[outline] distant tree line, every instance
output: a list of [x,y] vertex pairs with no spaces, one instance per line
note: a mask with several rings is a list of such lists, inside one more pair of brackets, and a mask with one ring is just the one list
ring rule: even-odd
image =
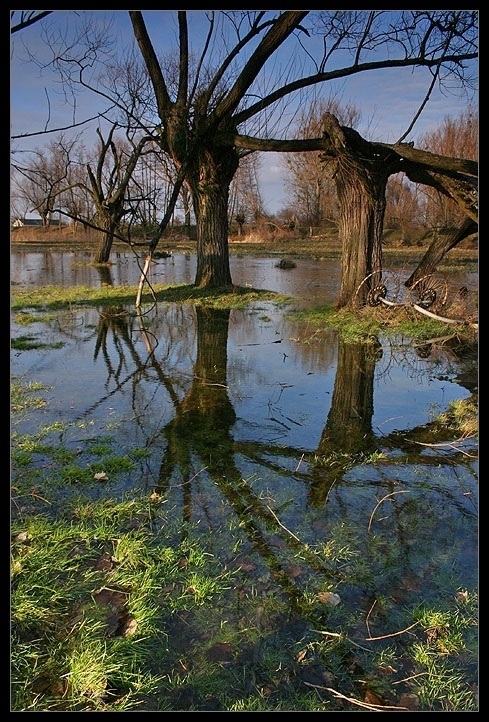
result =
[[[22,164],[14,161],[11,197],[11,216],[22,218],[31,214],[38,214],[45,228],[61,217],[71,224],[74,234],[90,229],[105,232],[104,210],[107,204],[119,202],[120,212],[114,214],[113,237],[129,238],[131,233],[139,240],[149,237],[160,221],[174,185],[175,175],[170,161],[154,142],[143,148],[117,133],[114,125],[105,140],[100,132],[98,145],[88,149],[79,134],[70,138],[64,133],[32,152]],[[260,186],[259,173],[261,156],[256,154],[244,157],[231,183],[228,216],[230,235],[261,234],[264,240],[280,231],[290,231],[292,235],[330,235],[337,226],[339,210],[337,193],[330,171],[320,159],[320,150],[283,154],[285,184],[290,199],[277,214],[267,213]],[[389,178],[386,193],[385,229],[387,239],[394,231],[398,244],[410,245],[460,225],[464,219],[461,209],[442,194],[427,186],[410,182],[401,172]],[[456,117],[446,117],[439,127],[421,138],[420,148],[449,157],[477,160],[479,114],[472,105]],[[324,112],[332,112],[343,125],[355,128],[361,119],[360,112],[350,105],[343,107],[334,101],[316,102],[301,113],[296,130],[298,135],[315,138],[321,133]],[[169,231],[176,227],[190,237],[195,226],[195,216],[187,189],[182,186]]]

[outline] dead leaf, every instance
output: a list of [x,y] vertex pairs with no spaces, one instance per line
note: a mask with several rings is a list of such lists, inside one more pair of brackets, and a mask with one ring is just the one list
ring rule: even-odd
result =
[[98,481],[108,481],[108,477],[106,473],[104,472],[99,472],[94,474],[94,479]]
[[405,707],[409,710],[414,711],[418,710],[419,706],[419,699],[417,695],[412,693],[405,693],[400,696],[399,702],[400,706]]
[[119,609],[123,607],[127,600],[127,595],[122,592],[105,588],[103,588],[94,594],[95,601],[101,606],[106,605],[110,605],[116,609]]
[[381,697],[379,697],[376,693],[371,690],[367,690],[365,693],[364,700],[365,703],[375,705],[382,705],[385,703],[384,702]]
[[321,603],[330,605],[331,606],[336,606],[342,601],[339,595],[332,592],[318,592],[317,597]]
[[14,537],[14,541],[19,542],[26,542],[29,538],[29,536],[27,532],[21,532],[16,536]]
[[115,559],[109,552],[104,552],[98,560],[95,566],[96,570],[110,570],[114,567],[114,563]]
[[301,567],[292,565],[285,568],[285,572],[287,576],[291,578],[295,578],[299,576],[303,573],[303,569]]
[[137,627],[137,621],[132,617],[127,617],[120,629],[120,632],[123,637],[128,637],[134,635],[136,631]]

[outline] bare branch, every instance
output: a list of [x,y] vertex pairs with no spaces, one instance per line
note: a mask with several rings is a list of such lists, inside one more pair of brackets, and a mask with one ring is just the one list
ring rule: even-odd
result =
[[15,12],[19,12],[21,13],[19,21],[15,25],[11,26],[10,34],[13,34],[28,27],[41,20],[45,17],[54,11],[34,11],[11,11],[11,19],[13,19]]

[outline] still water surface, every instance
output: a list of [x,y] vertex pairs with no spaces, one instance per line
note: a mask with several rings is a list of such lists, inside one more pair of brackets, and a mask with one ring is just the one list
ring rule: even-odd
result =
[[[225,558],[239,532],[241,555],[253,560],[250,574],[261,580],[284,556],[291,534],[311,546],[325,541],[341,526],[354,529],[359,548],[368,543],[372,515],[380,500],[387,499],[375,519],[375,533],[386,541],[378,550],[376,588],[345,584],[338,591],[343,601],[364,616],[376,597],[387,595],[400,608],[439,593],[441,579],[453,591],[477,587],[477,464],[471,440],[462,445],[423,446],[423,428],[454,400],[468,398],[473,390],[460,382],[461,366],[456,357],[435,346],[429,355],[419,353],[407,339],[379,339],[378,347],[342,343],[333,330],[319,334],[291,314],[294,307],[333,303],[339,290],[340,268],[336,261],[297,260],[297,268],[286,271],[277,268],[275,259],[231,257],[233,283],[269,289],[298,298],[291,308],[260,302],[244,310],[217,311],[167,303],[143,309],[142,319],[129,307],[77,309],[31,325],[27,333],[49,345],[62,341],[61,347],[12,352],[11,374],[48,385],[46,408],[30,412],[17,429],[24,434],[58,419],[68,424],[62,442],[77,449],[98,436],[113,438],[114,452],[130,454],[135,449],[146,449],[131,469],[87,490],[95,498],[120,495],[133,488],[166,495],[176,514],[216,531],[214,552]],[[12,251],[11,272],[13,284],[100,284],[100,277],[85,253]],[[164,283],[192,283],[195,270],[195,258],[179,253],[154,265],[153,281]],[[110,271],[114,285],[136,284],[140,270],[130,255],[118,254]],[[250,508],[260,528],[260,541],[246,522]],[[58,507],[73,490],[67,487],[56,491]],[[12,319],[13,338],[27,332]],[[471,285],[474,279],[461,275],[455,282]]]

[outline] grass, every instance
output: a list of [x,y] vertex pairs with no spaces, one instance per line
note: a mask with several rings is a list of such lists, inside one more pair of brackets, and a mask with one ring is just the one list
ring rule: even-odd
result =
[[[358,312],[345,309],[337,310],[332,306],[319,306],[315,308],[298,311],[291,311],[290,315],[307,322],[312,330],[309,342],[318,339],[318,331],[326,331],[332,328],[337,330],[341,339],[348,343],[377,344],[380,335],[387,338],[400,337],[407,337],[415,344],[431,339],[442,339],[444,344],[455,343],[461,345],[465,343],[475,344],[477,337],[475,330],[469,325],[462,325],[450,329],[448,333],[446,324],[427,317],[421,317],[408,307],[401,310],[397,309],[395,313],[389,310],[367,307]],[[308,338],[303,340],[308,343]]]
[[[98,288],[82,286],[63,287],[59,286],[46,286],[26,289],[16,288],[12,291],[11,311],[18,312],[20,322],[25,325],[39,319],[39,317],[26,313],[25,309],[49,312],[88,306],[96,306],[133,305],[137,294],[137,286],[102,286]],[[270,300],[279,303],[289,303],[292,299],[270,291],[235,286],[221,289],[197,289],[193,285],[163,284],[153,284],[152,289],[154,296],[148,289],[141,298],[143,304],[153,303],[155,298],[159,302],[172,302],[201,304],[215,308],[243,308],[258,300]]]
[[[291,624],[289,601],[280,585],[252,582],[239,567],[215,556],[213,535],[175,517],[164,496],[134,492],[116,500],[110,496],[95,502],[84,495],[79,466],[71,465],[69,452],[60,441],[60,424],[54,424],[30,436],[13,436],[14,513],[12,518],[11,673],[11,711],[356,711],[394,708],[437,711],[476,711],[474,692],[466,683],[461,664],[477,665],[477,597],[474,591],[458,589],[454,595],[446,584],[440,590],[439,601],[396,610],[387,598],[378,602],[391,628],[412,628],[410,644],[392,644],[388,634],[381,648],[358,642],[358,615],[340,602],[350,586],[369,587],[376,574],[382,539],[372,534],[365,550],[356,530],[340,524],[324,544],[312,547],[299,542],[284,552],[283,563],[311,569],[297,589],[295,622]],[[107,459],[113,459],[112,475],[125,472],[127,455],[115,460],[109,432],[98,439],[88,438],[85,451],[107,469]],[[38,454],[60,460],[62,486],[71,467],[78,482],[73,494],[56,507],[56,469],[49,463],[40,474],[34,456]],[[26,387],[13,383],[18,415],[39,404],[40,385],[32,383]],[[221,532],[234,538],[229,562],[239,554],[242,523]],[[467,422],[458,405],[451,418]],[[47,441],[55,433],[57,444]],[[19,455],[29,454],[20,464]]]

